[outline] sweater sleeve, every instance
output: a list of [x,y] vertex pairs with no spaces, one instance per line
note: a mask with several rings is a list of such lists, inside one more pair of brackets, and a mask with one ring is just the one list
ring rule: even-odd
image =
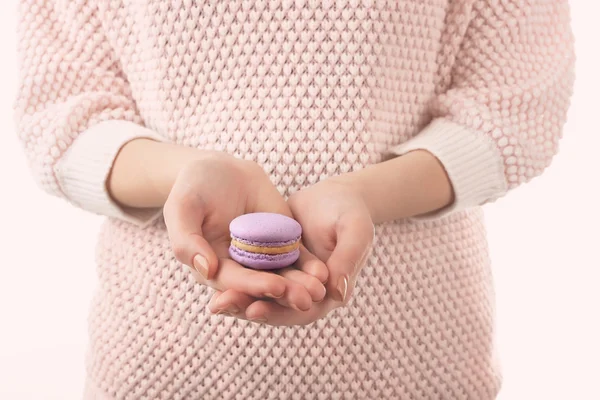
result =
[[133,139],[143,137],[161,141],[160,135],[144,127],[132,96],[128,83],[108,42],[103,34],[95,3],[84,0],[20,0],[18,25],[20,77],[15,105],[15,117],[18,134],[26,154],[29,166],[36,181],[47,193],[64,198],[76,206],[94,213],[128,221],[138,225],[147,224],[161,214],[159,209],[126,210],[113,201],[106,188],[106,181],[116,156],[123,145]]
[[518,186],[541,174],[550,163],[557,151],[570,100],[574,78],[574,52],[568,4],[566,0],[545,1],[541,0],[522,1],[475,0],[470,11],[470,21],[451,68],[451,83],[431,103],[432,122],[411,139],[392,148],[390,154],[401,155],[413,150],[422,149],[429,151],[438,158],[446,170],[454,189],[455,201],[449,207],[434,213],[418,217],[424,219],[437,218],[453,212],[494,201]]

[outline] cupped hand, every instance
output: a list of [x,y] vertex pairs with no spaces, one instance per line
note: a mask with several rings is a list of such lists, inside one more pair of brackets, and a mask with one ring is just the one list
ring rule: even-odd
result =
[[[326,280],[328,272],[326,266],[303,247],[296,268],[286,268],[274,273],[245,268],[229,258],[228,248],[230,243],[229,224],[237,216],[253,212],[272,212],[291,216],[290,208],[260,166],[250,161],[241,160],[223,153],[211,152],[188,162],[178,173],[164,207],[164,218],[174,254],[177,260],[191,267],[196,280],[219,291],[234,290],[250,299],[272,298],[280,306],[303,310],[309,310],[313,302],[321,300],[326,293],[322,282]],[[235,305],[230,305],[227,311],[236,312]]]
[[337,177],[322,181],[315,185],[297,192],[288,199],[288,203],[295,219],[299,221],[303,228],[303,242],[307,249],[319,259],[325,262],[328,270],[327,295],[323,302],[316,304],[308,311],[296,311],[284,308],[274,302],[261,300],[256,301],[245,294],[235,290],[229,290],[215,293],[208,307],[213,311],[234,303],[240,311],[233,316],[254,320],[259,320],[271,325],[304,325],[309,324],[323,317],[332,310],[348,303],[353,293],[358,275],[370,253],[374,236],[374,227],[369,210],[354,182],[349,177]]
[[359,272],[366,262],[371,250],[374,237],[374,225],[368,207],[356,185],[349,176],[342,176],[328,179],[320,182],[313,186],[300,191],[289,198],[288,203],[293,214],[303,227],[304,244],[315,256],[326,263],[329,274],[329,279],[327,283],[327,291],[333,299],[343,303],[347,303],[353,292]]

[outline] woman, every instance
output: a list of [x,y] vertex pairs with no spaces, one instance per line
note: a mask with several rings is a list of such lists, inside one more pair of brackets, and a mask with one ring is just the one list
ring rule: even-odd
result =
[[[85,399],[354,399],[494,399],[502,381],[494,349],[494,299],[481,205],[491,202],[543,172],[556,152],[572,89],[574,60],[567,2],[461,0],[424,2],[416,1],[149,1],[21,0],[20,17],[21,78],[16,110],[19,134],[41,188],[82,208],[108,217],[100,235],[96,258],[99,285],[90,314]],[[254,211],[277,212],[295,217],[304,228],[302,255],[296,265],[275,274],[248,270],[227,258],[228,224],[235,216]]]

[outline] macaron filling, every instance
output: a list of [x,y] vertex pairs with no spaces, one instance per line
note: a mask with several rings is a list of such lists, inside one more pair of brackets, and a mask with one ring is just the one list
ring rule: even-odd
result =
[[232,246],[230,248],[230,253],[234,253],[238,256],[252,259],[257,260],[270,260],[274,261],[285,260],[292,258],[297,258],[297,254],[299,253],[299,249],[291,252],[279,254],[250,253]]
[[277,245],[272,244],[272,243],[256,245],[246,243],[243,241],[241,241],[234,237],[232,237],[231,246],[241,250],[253,253],[266,254],[281,254],[288,253],[294,251],[298,249],[300,244],[298,240],[289,244]]

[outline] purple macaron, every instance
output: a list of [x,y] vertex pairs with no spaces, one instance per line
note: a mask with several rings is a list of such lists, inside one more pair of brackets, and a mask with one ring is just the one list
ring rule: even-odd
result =
[[252,213],[239,216],[230,223],[231,242],[229,253],[232,259],[249,268],[260,270],[268,270],[281,268],[289,266],[297,260],[300,253],[299,248],[302,231],[300,224],[293,219],[284,215],[272,213]]

